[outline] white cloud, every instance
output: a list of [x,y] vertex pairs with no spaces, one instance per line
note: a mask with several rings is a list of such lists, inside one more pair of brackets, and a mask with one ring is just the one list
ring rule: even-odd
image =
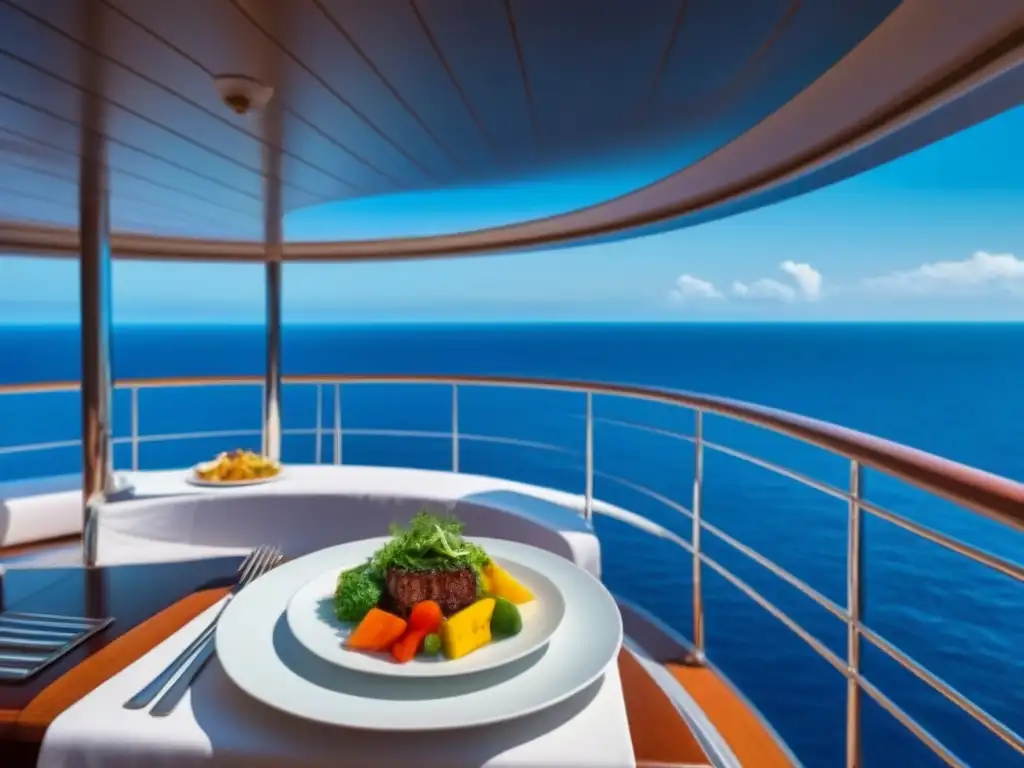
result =
[[737,281],[732,284],[732,293],[738,297],[746,299],[765,299],[791,302],[796,299],[797,293],[795,289],[790,286],[770,278],[763,278],[748,284]]
[[713,284],[689,274],[683,274],[677,278],[675,287],[670,294],[673,299],[681,301],[706,299],[719,300],[724,298],[723,294],[715,288]]
[[970,258],[958,261],[942,261],[925,264],[915,269],[895,272],[885,276],[865,279],[863,283],[866,288],[880,293],[906,295],[973,295],[1003,291],[1024,292],[1024,259],[1020,259],[1011,254],[992,254],[978,250]]
[[772,278],[762,278],[750,283],[735,281],[732,286],[732,293],[739,298],[750,299],[761,299],[792,302],[802,299],[809,301],[817,301],[821,298],[823,281],[821,273],[808,264],[786,260],[778,267],[795,281],[796,287]]
[[[750,282],[734,281],[731,286],[731,295],[740,299],[771,300],[791,303],[801,299],[814,302],[821,298],[823,279],[821,273],[808,264],[787,260],[778,267],[795,281],[796,286],[771,278],[762,278]],[[675,300],[680,301],[700,299],[723,300],[727,297],[711,283],[689,274],[683,274],[678,277],[670,296]]]
[[961,297],[1007,296],[1024,297],[1024,259],[1009,253],[996,254],[978,250],[968,258],[922,264],[914,269],[904,270],[843,285],[830,284],[826,291],[822,274],[809,264],[786,260],[778,267],[789,279],[762,278],[751,281],[733,281],[727,291],[716,288],[714,284],[689,274],[678,276],[671,298],[678,301],[729,300],[778,302],[783,304],[816,303],[825,298],[835,299],[845,296],[870,294],[893,297],[934,296]]
[[781,263],[780,268],[794,279],[803,295],[809,301],[817,301],[821,296],[823,279],[821,273],[806,263],[798,263],[788,260]]

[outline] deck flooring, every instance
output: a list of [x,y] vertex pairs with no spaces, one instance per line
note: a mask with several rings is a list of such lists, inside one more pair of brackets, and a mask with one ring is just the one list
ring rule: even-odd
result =
[[708,758],[697,740],[671,700],[629,651],[624,648],[620,652],[618,663],[634,750],[638,767],[651,768],[669,766],[705,766],[709,764]]
[[701,708],[735,755],[741,765],[759,768],[793,768],[793,760],[750,705],[714,670],[706,667],[694,667],[671,663],[666,665],[669,670]]

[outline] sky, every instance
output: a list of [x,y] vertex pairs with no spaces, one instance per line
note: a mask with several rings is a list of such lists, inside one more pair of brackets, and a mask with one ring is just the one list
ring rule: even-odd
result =
[[[497,256],[363,264],[287,264],[284,269],[284,323],[463,321],[1022,321],[1024,312],[1024,106],[1018,108],[853,179],[758,210],[666,234],[597,245]],[[297,239],[424,234],[493,225],[546,215],[597,202],[654,180],[658,170],[649,165],[581,170],[569,177],[496,187],[411,194],[342,203],[291,213],[285,222],[286,238]],[[262,266],[116,261],[113,273],[115,323],[259,323],[263,315]],[[0,255],[0,325],[77,322],[77,268],[73,261]]]

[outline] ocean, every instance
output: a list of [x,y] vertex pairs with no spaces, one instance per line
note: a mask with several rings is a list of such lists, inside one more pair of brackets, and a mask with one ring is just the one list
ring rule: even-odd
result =
[[[284,329],[284,373],[404,373],[509,375],[659,385],[751,401],[842,424],[1024,481],[1024,324],[523,324],[493,325],[396,325],[294,326]],[[1024,729],[1024,586],[869,516],[866,547],[866,624],[1019,733]],[[705,568],[706,637],[709,656],[760,709],[807,767],[843,764],[846,681],[796,635],[721,577]],[[840,605],[845,605],[846,509],[842,502],[730,456],[709,452],[705,460],[704,519],[796,575]],[[583,493],[584,402],[581,394],[462,386],[460,394],[461,471],[501,476]],[[599,396],[594,398],[596,496],[651,518],[689,539],[689,520],[637,489],[637,485],[689,508],[693,473],[693,446],[660,432],[625,427],[623,421],[689,434],[693,415],[672,407]],[[342,391],[345,462],[448,469],[452,450],[445,438],[366,433],[376,430],[447,432],[451,424],[451,389],[437,385],[346,385]],[[120,327],[114,336],[115,377],[261,374],[265,360],[262,331],[256,327]],[[607,585],[691,636],[691,559],[677,547],[600,516],[597,520]],[[920,681],[865,643],[865,676],[971,766],[1024,766],[1021,757]],[[146,434],[259,429],[259,388],[224,387],[140,392],[140,433]],[[1018,562],[1024,561],[1024,537],[871,471],[865,495],[878,504]],[[77,329],[69,328],[0,327],[0,383],[77,379],[80,370]],[[763,594],[841,658],[845,653],[845,625],[780,579],[711,535],[704,535],[705,552]],[[803,444],[723,419],[707,417],[705,437],[841,487],[848,485],[848,463]],[[75,439],[81,431],[77,393],[0,397],[0,446]],[[865,765],[898,767],[940,765],[939,761],[885,711],[864,697]],[[227,447],[258,447],[258,433],[238,437],[146,442],[140,448],[141,468],[185,466]],[[0,481],[79,471],[79,450],[73,448],[0,455]],[[310,429],[316,420],[315,387],[286,386],[282,412],[285,429]],[[285,461],[313,461],[315,437],[293,433],[284,439]],[[115,434],[129,434],[129,393],[115,395]],[[114,453],[119,468],[131,465],[130,447],[119,444]],[[324,424],[332,423],[331,397],[325,396]],[[486,436],[519,440],[517,444],[487,442]],[[325,460],[332,459],[329,434],[322,445]]]

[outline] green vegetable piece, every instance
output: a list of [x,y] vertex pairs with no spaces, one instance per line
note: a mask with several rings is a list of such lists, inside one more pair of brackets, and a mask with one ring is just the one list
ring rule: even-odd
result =
[[522,619],[519,609],[515,604],[504,598],[498,596],[491,619],[491,634],[496,639],[502,639],[517,635],[522,629]]
[[383,584],[373,573],[367,563],[344,572],[339,577],[335,592],[334,607],[336,616],[342,621],[353,622],[360,622],[369,611],[377,605],[383,593]]
[[432,656],[436,656],[440,654],[442,649],[442,644],[440,636],[435,633],[427,635],[424,640],[422,651],[424,655]]

